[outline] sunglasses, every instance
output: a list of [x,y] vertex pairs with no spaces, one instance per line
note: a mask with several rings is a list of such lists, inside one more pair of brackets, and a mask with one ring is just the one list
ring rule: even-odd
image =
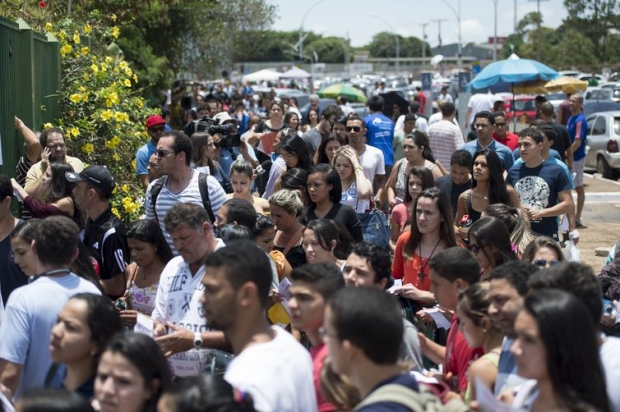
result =
[[172,151],[167,151],[160,149],[156,149],[154,153],[157,157],[162,158],[168,155],[168,154],[175,153]]
[[165,126],[163,125],[159,125],[161,126],[156,126],[149,128],[149,131],[154,132],[161,132],[165,130]]
[[538,260],[533,261],[532,263],[536,266],[540,268],[545,268],[549,263],[549,266],[553,266],[561,262],[554,260],[537,259]]
[[357,126],[347,126],[346,129],[347,132],[352,132],[350,131],[359,132],[361,131],[361,127]]

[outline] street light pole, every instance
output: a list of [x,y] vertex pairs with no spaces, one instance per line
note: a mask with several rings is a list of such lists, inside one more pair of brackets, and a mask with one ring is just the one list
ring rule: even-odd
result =
[[298,39],[299,47],[299,54],[300,60],[303,64],[303,40],[304,42],[303,33],[303,28],[305,20],[308,16],[309,12],[321,3],[327,1],[325,0],[320,0],[318,1],[308,8],[302,19],[300,26],[299,33],[299,41]]
[[399,57],[400,52],[399,39],[397,34],[391,25],[384,19],[378,16],[374,15],[370,16],[374,18],[375,18],[385,23],[392,32],[395,38],[396,42],[396,73],[399,74],[400,72],[399,64],[400,56]]
[[461,0],[457,0],[457,10],[446,0],[442,0],[451,10],[455,16],[457,20],[458,38],[457,64],[458,71],[460,72],[462,68],[462,43],[461,20]]
[[497,50],[498,52],[497,43],[497,27],[498,17],[497,12],[498,0],[493,0],[494,2],[494,30],[493,51],[493,62],[497,61]]
[[425,66],[426,52],[426,34],[425,30],[426,26],[430,23],[424,23],[419,25],[422,26],[423,37],[422,40],[422,68],[424,71]]

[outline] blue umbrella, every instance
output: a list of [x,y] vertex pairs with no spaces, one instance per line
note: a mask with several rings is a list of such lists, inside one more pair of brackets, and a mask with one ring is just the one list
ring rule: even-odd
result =
[[543,81],[549,81],[559,76],[559,73],[547,66],[535,60],[521,59],[513,53],[508,59],[492,63],[486,66],[467,86],[467,91],[488,89],[496,85],[505,84],[509,84],[513,86],[526,82]]

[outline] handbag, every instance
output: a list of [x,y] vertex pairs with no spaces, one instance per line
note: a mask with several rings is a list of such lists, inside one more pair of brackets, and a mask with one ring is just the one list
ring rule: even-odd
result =
[[366,242],[374,244],[383,247],[389,247],[390,233],[386,216],[383,212],[377,209],[371,198],[370,206],[370,210],[364,213],[357,213],[359,219],[361,224],[364,240]]

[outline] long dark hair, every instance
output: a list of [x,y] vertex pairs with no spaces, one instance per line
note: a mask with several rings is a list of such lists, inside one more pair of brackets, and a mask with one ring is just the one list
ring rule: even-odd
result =
[[598,330],[589,311],[579,299],[564,291],[552,289],[543,289],[526,296],[524,310],[536,320],[540,338],[545,347],[547,363],[546,367],[553,389],[556,402],[574,411],[611,411],[606,389],[606,383],[600,358],[598,340]]
[[[336,258],[341,259],[346,259],[351,251],[354,240],[346,228],[342,223],[333,220],[325,219],[317,219],[309,222],[305,229],[312,230],[322,248],[328,251],[333,251]],[[333,248],[331,244],[335,240],[336,244]]]
[[[340,203],[342,192],[342,187],[340,178],[336,170],[333,166],[325,164],[319,164],[311,167],[308,171],[308,177],[313,174],[318,173],[322,174],[323,178],[326,182],[327,185],[332,185],[332,188],[329,192],[329,199],[332,203],[336,204]],[[316,208],[316,204],[310,200],[309,207],[312,211]]]
[[211,411],[218,412],[251,412],[255,411],[251,395],[243,392],[237,397],[234,389],[229,383],[225,381],[223,375],[211,375],[204,374],[188,379],[176,381],[171,390],[166,393],[166,398],[171,400],[174,405],[174,411],[193,412]]
[[483,247],[488,246],[493,246],[496,250],[494,258],[494,268],[506,262],[513,260],[517,260],[517,256],[513,250],[509,231],[505,224],[500,219],[488,216],[480,219],[472,224],[468,231],[468,236],[475,238],[478,246],[482,248],[481,250],[490,261],[490,257]]
[[151,220],[143,219],[133,224],[127,232],[127,239],[131,238],[134,239],[151,244],[156,248],[156,254],[163,263],[166,264],[174,257],[172,252],[158,224]]
[[322,141],[317,150],[318,152],[318,163],[330,164],[329,160],[325,151],[328,144],[333,141],[337,141],[340,143],[341,147],[345,146],[345,142],[340,136],[336,134],[332,134],[326,139]]
[[[473,169],[475,161],[478,156],[484,156],[486,160],[489,171],[489,192],[489,204],[502,203],[512,207],[506,184],[503,174],[503,167],[500,158],[494,151],[487,149],[482,149],[484,150],[477,151],[473,157],[472,165],[470,172],[473,177]],[[472,178],[472,189],[477,186],[477,180]]]
[[208,166],[211,174],[214,175],[216,171],[216,166],[214,162],[210,157],[205,160],[203,157],[203,153],[205,149],[208,145],[208,140],[211,135],[205,132],[199,132],[192,134],[191,139],[193,149],[192,158],[192,162],[198,167]]
[[47,203],[54,203],[66,197],[72,197],[72,191],[75,185],[75,184],[68,181],[65,176],[65,172],[71,172],[75,171],[69,163],[55,162],[51,164],[51,184],[46,199]]
[[410,176],[416,176],[420,178],[422,183],[423,189],[424,190],[431,188],[435,186],[434,178],[429,168],[416,166],[411,168],[409,173],[406,178],[405,183],[405,190],[404,203],[409,203],[413,200],[408,190],[409,180]]
[[307,143],[293,131],[289,134],[287,134],[281,138],[280,145],[280,149],[294,155],[298,158],[298,162],[296,167],[304,170],[309,168],[312,164],[312,159],[309,148]]
[[[301,120],[296,112],[292,112],[290,111],[286,113],[284,117],[284,124],[288,127],[293,130],[298,131],[301,124]],[[296,116],[298,120],[298,123],[297,128],[292,128],[289,123],[292,116]]]
[[155,379],[159,382],[158,388],[146,402],[144,412],[155,412],[160,395],[171,386],[171,378],[168,364],[157,343],[151,338],[145,335],[130,332],[125,334],[120,333],[115,335],[108,343],[103,353],[108,352],[121,355],[134,365],[141,374],[146,386],[151,385]]
[[454,216],[451,210],[451,206],[450,202],[444,193],[437,188],[433,187],[425,190],[420,194],[416,200],[412,216],[411,235],[404,246],[403,255],[408,258],[412,257],[422,238],[422,235],[419,230],[417,224],[417,203],[422,197],[434,200],[442,219],[440,229],[440,237],[446,244],[446,248],[457,246],[456,238],[453,226]]
[[423,132],[418,130],[414,130],[411,134],[405,136],[405,139],[413,139],[414,143],[418,148],[423,147],[422,156],[425,159],[435,164],[435,159],[432,150],[430,146],[430,142],[427,134]]
[[101,354],[110,338],[123,330],[123,326],[119,314],[109,298],[91,293],[80,293],[73,296],[71,299],[76,299],[85,302],[87,306],[86,319],[91,335],[91,340],[97,345],[97,351],[92,357],[93,364],[95,369],[99,361]]

